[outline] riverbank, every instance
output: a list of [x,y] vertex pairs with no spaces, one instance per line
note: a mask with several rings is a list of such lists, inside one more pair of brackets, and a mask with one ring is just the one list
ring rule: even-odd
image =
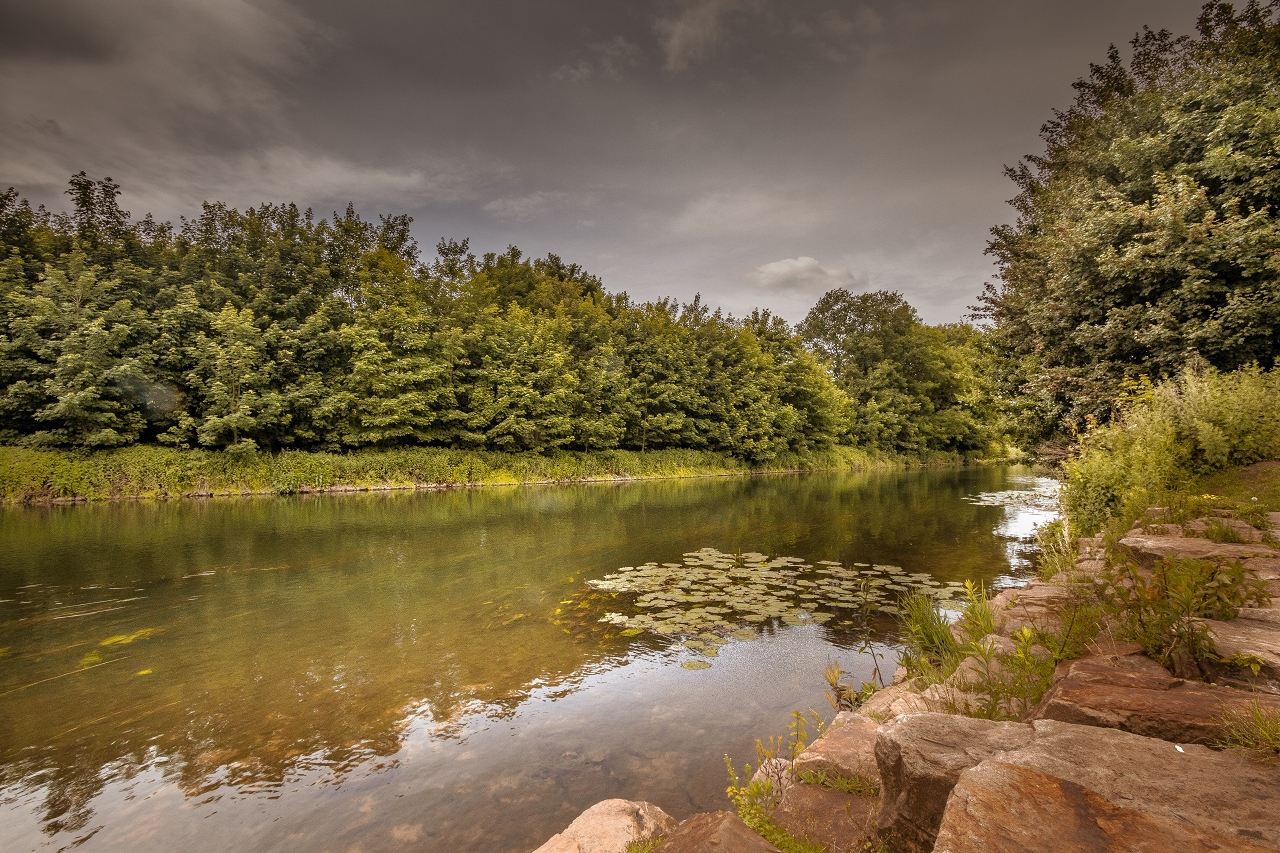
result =
[[1144,507],[1138,520],[1114,517],[1098,535],[1071,542],[1073,560],[1044,565],[1043,577],[989,599],[972,588],[962,614],[950,620],[935,606],[903,607],[906,652],[891,685],[873,692],[841,690],[837,676],[829,676],[841,711],[811,744],[800,716],[789,738],[769,740],[753,778],[730,786],[734,810],[700,814],[678,823],[651,804],[609,800],[590,809],[536,853],[632,852],[692,853],[713,843],[727,853],[881,853],[991,853],[1063,850],[1280,850],[1280,579],[1280,461],[1217,471],[1194,482],[1196,494],[1164,495],[1166,506]]
[[809,454],[783,456],[766,465],[752,466],[732,456],[693,450],[668,449],[645,452],[620,451],[519,454],[433,448],[361,451],[344,454],[289,451],[238,455],[219,452],[140,446],[92,453],[0,447],[0,503],[30,503],[395,490],[739,475],[796,471],[870,469],[965,462],[960,455],[938,453],[923,457],[894,456],[843,446]]

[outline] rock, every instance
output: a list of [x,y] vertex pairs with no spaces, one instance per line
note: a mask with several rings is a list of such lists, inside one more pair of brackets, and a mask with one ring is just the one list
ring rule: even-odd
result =
[[555,834],[550,839],[537,849],[534,853],[581,853],[581,848],[577,840],[560,834]]
[[[964,839],[981,815],[1004,811],[995,823],[1021,824],[1021,832],[1042,838],[1019,849],[1183,850],[1216,849],[1197,845],[1217,843],[1230,850],[1280,849],[1280,765],[1239,751],[1217,752],[1197,744],[1178,745],[1121,731],[1039,719],[1031,726],[1035,734],[1025,746],[994,756],[974,775],[960,774],[965,787],[949,802],[938,833],[938,851],[967,849]],[[1187,831],[1187,843],[1142,845],[1140,831],[1171,833],[1173,826]],[[1067,842],[1075,830],[1119,838],[1093,847],[1075,847]],[[1054,801],[1042,807],[1062,815],[1062,822],[1036,822],[1036,799],[1044,796]],[[1004,771],[995,764],[1033,772]],[[1022,786],[1010,792],[1005,783]]]
[[1242,667],[1210,658],[1208,662],[1209,671],[1218,681],[1275,693],[1280,692],[1280,610],[1269,609],[1242,609],[1237,618],[1226,622],[1205,621],[1213,640],[1218,659],[1229,659],[1240,656],[1248,656],[1260,666],[1257,676]]
[[909,714],[926,712],[928,708],[920,696],[909,691],[907,683],[895,684],[877,691],[858,708],[858,714],[881,723]]
[[872,834],[871,821],[877,801],[875,797],[854,795],[813,784],[797,784],[788,789],[770,813],[774,821],[794,837],[822,846],[831,852],[860,850]]
[[792,785],[796,779],[793,770],[793,761],[776,757],[763,760],[750,779],[750,783],[763,782],[770,782],[773,793],[780,793]]
[[1060,613],[1072,604],[1078,594],[1070,585],[1043,581],[1032,581],[1026,586],[1001,592],[990,601],[995,624],[995,633],[1010,636],[1025,626],[1036,630],[1055,631],[1061,628]]
[[[1099,640],[1088,645],[1083,659],[1092,660],[1120,670],[1146,673],[1154,675],[1167,675],[1168,671],[1160,664],[1146,656],[1142,646],[1132,642]],[[1073,661],[1066,661],[1059,665],[1054,677],[1056,682],[1068,672]]]
[[1201,536],[1208,530],[1211,523],[1216,522],[1216,524],[1234,531],[1237,537],[1249,543],[1261,543],[1264,537],[1264,533],[1246,522],[1232,518],[1219,517],[1213,519],[1203,518],[1195,519],[1183,526],[1187,532]]
[[1105,658],[1094,657],[1065,662],[1059,668],[1060,677],[1032,713],[1031,718],[1110,728],[1178,743],[1214,744],[1222,734],[1220,719],[1229,711],[1247,711],[1256,700],[1280,713],[1280,698],[1176,678],[1150,660],[1159,672],[1139,671],[1117,668]]
[[710,853],[779,853],[778,849],[751,830],[736,814],[726,811],[694,815],[682,823],[655,849],[655,853]]
[[834,725],[797,757],[794,763],[794,770],[798,774],[808,771],[822,771],[832,776],[850,780],[863,780],[872,788],[878,790],[880,784],[875,755],[875,747],[878,725],[872,721],[859,722],[848,722],[838,727]]
[[1057,853],[1061,851],[1187,851],[1217,851],[1221,853],[1258,853],[1268,850],[1243,838],[1185,824],[1179,820],[1119,806],[1083,786],[1053,776],[991,759],[963,773],[952,793],[937,838],[934,853]]
[[1032,740],[1033,728],[1024,724],[988,721],[950,715],[929,713],[906,716],[880,728],[875,751],[881,782],[881,802],[877,823],[881,837],[898,853],[924,853],[931,850],[951,790],[963,771],[994,755],[1021,747]]
[[901,666],[896,668],[893,674],[892,681],[893,684],[900,684],[907,680],[908,674],[906,668]]
[[652,804],[621,799],[609,799],[596,804],[587,809],[564,830],[537,849],[534,853],[626,853],[627,848],[635,841],[644,841],[668,835],[676,830],[677,822],[660,808]]
[[1204,538],[1167,535],[1152,535],[1132,533],[1119,541],[1121,546],[1128,550],[1141,567],[1149,568],[1158,560],[1166,556],[1182,559],[1206,559],[1245,560],[1252,558],[1275,558],[1280,556],[1274,549],[1257,544],[1218,543]]

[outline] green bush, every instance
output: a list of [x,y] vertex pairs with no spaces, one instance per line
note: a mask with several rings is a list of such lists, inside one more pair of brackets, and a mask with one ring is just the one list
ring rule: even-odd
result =
[[1077,535],[1093,535],[1114,517],[1136,517],[1144,509],[1186,489],[1199,477],[1226,467],[1246,465],[1280,457],[1280,374],[1253,366],[1227,374],[1208,369],[1184,372],[1178,378],[1158,383],[1132,383],[1118,404],[1118,414],[1112,423],[1091,430],[1080,439],[1080,456],[1063,464],[1066,475],[1062,503]]

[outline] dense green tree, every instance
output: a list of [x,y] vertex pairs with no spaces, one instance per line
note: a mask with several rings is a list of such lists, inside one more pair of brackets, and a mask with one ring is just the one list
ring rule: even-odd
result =
[[1273,366],[1280,346],[1280,230],[1276,220],[1280,194],[1280,27],[1277,3],[1250,4],[1238,12],[1227,2],[1206,3],[1194,39],[1145,30],[1132,41],[1133,55],[1127,67],[1113,46],[1105,64],[1093,66],[1090,77],[1076,83],[1076,102],[1043,126],[1045,152],[1008,171],[1019,189],[1016,224],[995,229],[990,249],[1001,269],[999,285],[989,285],[978,312],[991,322],[1004,364],[997,370],[1021,435],[1039,439],[1065,427],[1108,417],[1124,380],[1172,375],[1185,366],[1205,362],[1224,371],[1252,363]]
[[[263,205],[242,212],[214,202],[175,227],[120,210],[118,185],[78,174],[71,181],[72,214],[57,215],[33,208],[11,191],[0,195],[0,442],[90,448],[148,442],[232,452],[435,445],[514,451],[699,448],[761,462],[875,434],[874,445],[896,449],[962,448],[953,424],[912,427],[928,438],[914,442],[887,440],[866,425],[877,403],[850,377],[898,371],[920,386],[919,369],[896,362],[920,356],[887,330],[841,339],[847,351],[831,361],[842,383],[864,397],[858,410],[824,363],[784,320],[762,311],[738,320],[694,302],[632,302],[625,293],[608,294],[598,278],[554,255],[528,259],[517,247],[476,257],[467,241],[441,240],[433,260],[423,262],[404,215],[365,221],[351,207],[324,220],[293,205]],[[913,335],[920,326],[909,306],[894,303]],[[900,406],[894,416],[909,420],[914,411]]]
[[804,339],[829,366],[836,381],[852,401],[850,432],[859,443],[896,451],[952,450],[965,451],[980,448],[990,441],[990,431],[975,404],[978,379],[974,371],[977,331],[968,326],[930,327],[923,324],[915,310],[898,293],[883,291],[855,295],[839,288],[824,295],[798,327]]

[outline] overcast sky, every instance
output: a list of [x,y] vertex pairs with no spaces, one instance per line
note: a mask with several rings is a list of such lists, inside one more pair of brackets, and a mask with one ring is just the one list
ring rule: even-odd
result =
[[1200,0],[1063,0],[839,2],[835,0],[562,0],[314,0],[0,0],[0,183],[61,211],[67,177],[80,170],[122,183],[124,207],[170,220],[198,212],[201,200],[221,200],[238,207],[292,200],[326,214],[352,200],[363,215],[408,212],[427,256],[440,237],[471,238],[473,249],[558,253],[638,298],[695,295],[737,314],[760,305],[796,321],[831,287],[901,290],[929,322],[957,322],[993,273],[984,251],[990,227],[1012,217],[1006,201],[1014,192],[1001,167],[1039,149],[1038,127],[1072,99],[1071,83],[1144,25],[1191,33]]

